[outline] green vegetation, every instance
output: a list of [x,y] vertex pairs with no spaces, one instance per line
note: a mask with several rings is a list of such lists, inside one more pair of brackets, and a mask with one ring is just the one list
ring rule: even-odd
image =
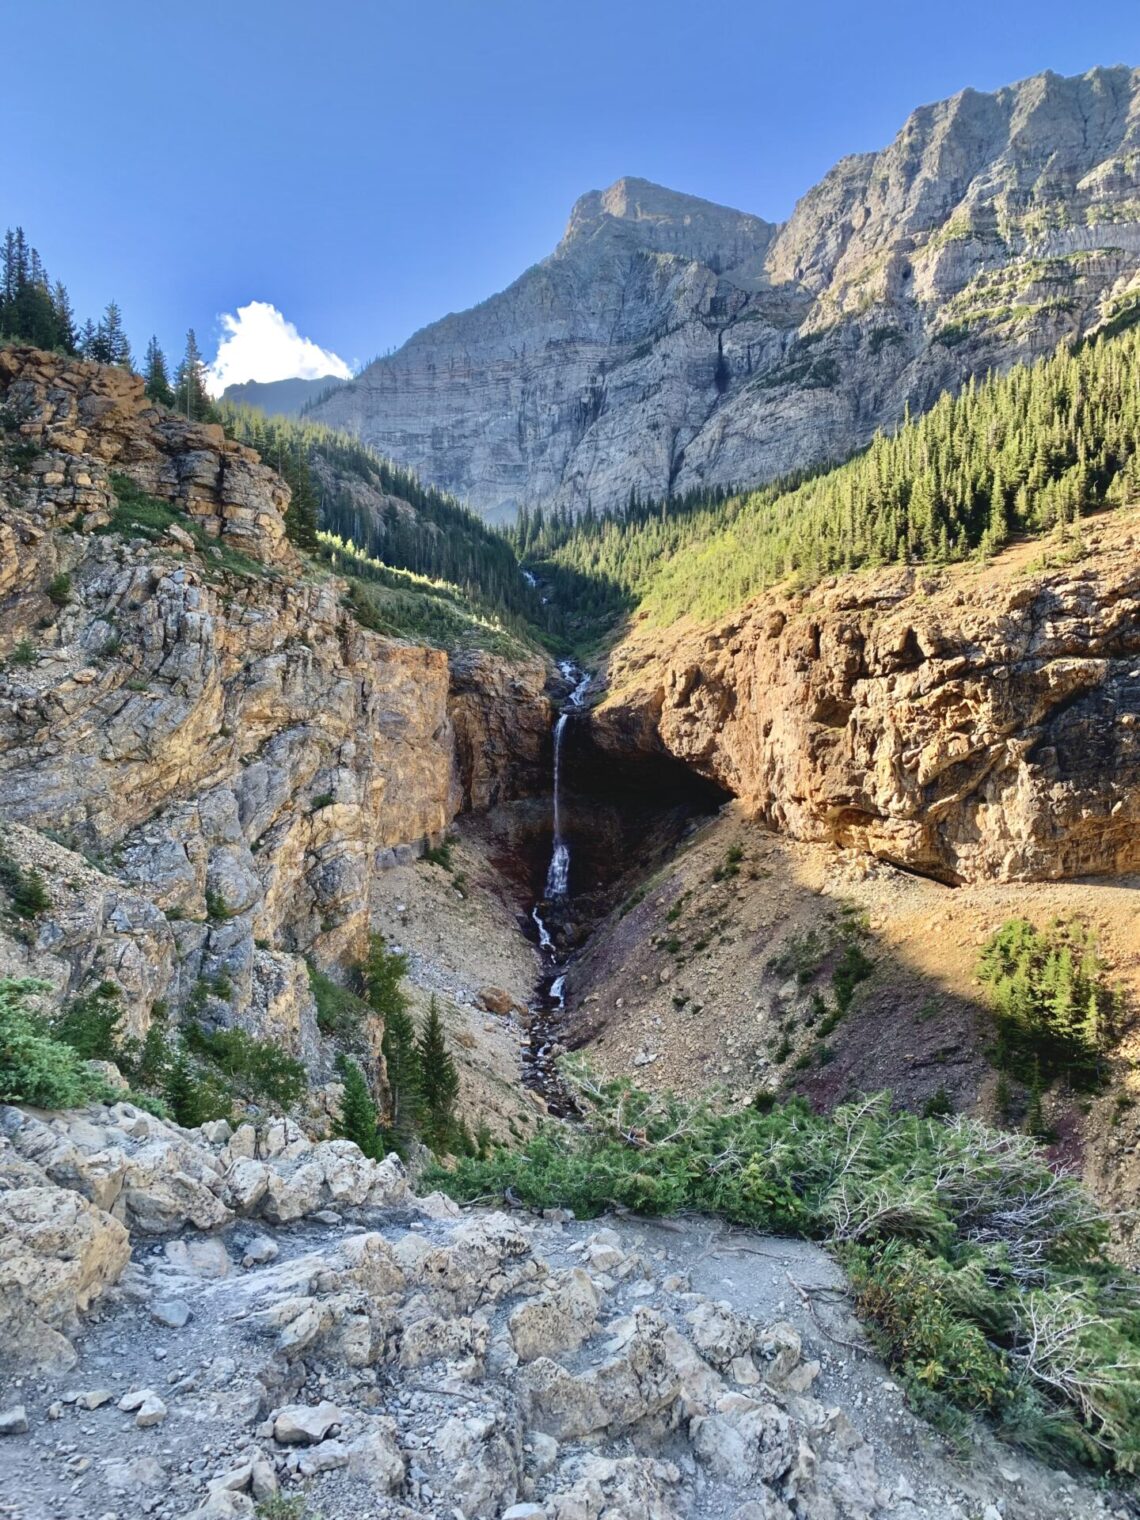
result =
[[1022,918],[1006,922],[984,947],[979,964],[979,977],[990,991],[997,1033],[996,1064],[1024,1082],[1048,1085],[1062,1075],[1076,1086],[1095,1086],[1104,1076],[1104,1059],[1118,1032],[1121,1012],[1119,992],[1109,983],[1090,931],[1080,923],[1055,920],[1043,931]]
[[303,1063],[284,1054],[274,1041],[258,1039],[239,1027],[209,1030],[192,1023],[186,1031],[185,1042],[188,1051],[213,1065],[225,1080],[228,1088],[245,1098],[284,1111],[296,1104],[307,1088],[307,1075]]
[[459,1075],[446,1041],[437,1000],[433,994],[422,1029],[417,1032],[402,983],[407,971],[406,955],[389,950],[382,936],[374,933],[361,975],[367,1004],[384,1022],[382,1048],[388,1082],[388,1106],[383,1132],[385,1145],[405,1155],[417,1137],[442,1155],[454,1152],[471,1153],[475,1145],[454,1112],[459,1093]]
[[344,1088],[339,1122],[335,1134],[355,1143],[365,1156],[379,1160],[384,1154],[377,1107],[372,1098],[368,1083],[359,1064],[350,1058],[343,1056],[337,1068]]
[[[229,435],[252,447],[287,481],[293,494],[286,528],[296,544],[329,560],[339,570],[368,582],[380,631],[416,636],[422,629],[443,643],[471,632],[470,622],[524,642],[550,620],[537,593],[522,576],[515,552],[507,539],[445,493],[423,486],[411,471],[398,467],[348,435],[310,421],[266,416],[257,410],[226,405],[220,415]],[[414,605],[433,595],[437,598],[454,602],[455,608]],[[376,585],[399,596],[377,596]]]
[[1079,1458],[1131,1471],[1140,1458],[1140,1283],[1109,1262],[1107,1221],[1077,1181],[1055,1174],[1030,1138],[994,1131],[961,1115],[948,1121],[893,1112],[888,1094],[859,1099],[820,1116],[800,1100],[761,1103],[741,1110],[640,1091],[625,1081],[601,1082],[572,1060],[563,1069],[585,1116],[573,1130],[547,1125],[517,1150],[497,1149],[485,1159],[461,1158],[453,1171],[436,1170],[428,1180],[464,1202],[510,1189],[532,1208],[563,1206],[588,1217],[615,1207],[656,1215],[695,1210],[759,1229],[826,1241],[852,1275],[860,1310],[923,1411],[950,1420],[961,1410],[989,1413],[1005,1433],[1057,1460]]
[[22,228],[7,230],[0,255],[0,341],[24,342],[45,349],[76,353],[78,341],[70,302],[65,287],[59,282],[52,282],[36,249],[29,245]]
[[71,597],[72,587],[71,576],[64,572],[58,572],[49,582],[47,588],[47,596],[55,607],[62,607],[67,604]]
[[662,502],[643,502],[634,494],[623,509],[582,515],[523,513],[510,536],[521,558],[549,586],[556,603],[577,609],[569,624],[580,639],[596,638],[637,606],[663,624],[688,613],[706,619],[728,612],[764,588],[789,578],[806,586],[831,573],[898,562],[948,562],[997,550],[1015,534],[1036,533],[1075,523],[1087,512],[1140,498],[1140,330],[1131,325],[1028,366],[968,383],[957,395],[944,394],[920,419],[907,418],[892,437],[878,436],[867,450],[844,465],[746,493],[692,493]]
[[118,1038],[122,1017],[119,987],[106,979],[89,992],[72,1001],[52,1023],[52,1034],[76,1051],[84,1060],[120,1061],[122,1054]]
[[35,1011],[32,1001],[35,995],[49,990],[47,984],[36,980],[0,980],[0,1102],[22,1102],[50,1110],[79,1106],[94,1096],[98,1084],[87,1070],[79,1053],[54,1035],[47,1019]]
[[21,920],[30,920],[37,917],[50,906],[50,899],[44,880],[38,871],[21,867],[0,848],[0,889],[7,898],[10,912]]
[[422,1134],[425,1140],[437,1153],[444,1154],[463,1147],[455,1112],[460,1087],[458,1071],[447,1046],[435,994],[430,999],[429,1010],[417,1041],[416,1052],[418,1060]]
[[266,566],[224,543],[220,543],[208,535],[199,519],[183,512],[170,503],[151,497],[141,490],[130,477],[120,474],[111,474],[116,503],[110,522],[97,532],[121,534],[126,537],[154,540],[162,537],[173,524],[193,538],[208,575],[218,571],[226,571],[237,575],[265,577],[273,574]]
[[393,569],[363,554],[349,543],[323,533],[319,535],[319,548],[333,570],[349,581],[348,605],[359,623],[367,629],[394,637],[408,638],[450,650],[466,647],[485,649],[514,660],[534,651],[535,645],[509,629],[497,614],[482,608],[454,584],[434,581],[409,570]]
[[10,663],[14,666],[24,668],[33,666],[37,659],[37,650],[29,638],[24,637],[16,644],[10,657]]
[[363,1021],[372,1011],[367,1002],[348,988],[341,986],[310,963],[308,967],[310,986],[316,1006],[318,1028],[323,1035],[351,1043],[358,1034]]

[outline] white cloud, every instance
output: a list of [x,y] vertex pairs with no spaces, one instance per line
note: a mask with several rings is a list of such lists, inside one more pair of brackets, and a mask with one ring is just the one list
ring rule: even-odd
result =
[[340,357],[299,334],[296,327],[270,302],[253,301],[238,308],[236,315],[225,312],[220,319],[224,334],[213,362],[207,372],[207,386],[213,396],[219,396],[228,385],[253,380],[265,382],[291,378],[312,379],[330,375],[349,380],[352,372]]

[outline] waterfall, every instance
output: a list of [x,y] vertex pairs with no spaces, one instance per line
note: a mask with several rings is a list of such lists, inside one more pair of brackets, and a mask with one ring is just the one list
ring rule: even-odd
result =
[[570,710],[582,708],[591,677],[582,672],[569,661],[561,661],[558,667],[566,680],[575,682],[569,697],[570,709],[561,712],[555,724],[553,736],[553,849],[545,884],[544,895],[546,899],[561,899],[567,895],[569,883],[570,857],[569,847],[562,835],[561,820],[561,759],[563,738]]
[[562,741],[568,716],[563,712],[558,718],[554,729],[553,744],[554,759],[553,776],[553,816],[554,826],[552,855],[547,874],[544,894],[547,899],[565,898],[568,890],[570,858],[569,848],[562,836],[560,800],[561,758]]

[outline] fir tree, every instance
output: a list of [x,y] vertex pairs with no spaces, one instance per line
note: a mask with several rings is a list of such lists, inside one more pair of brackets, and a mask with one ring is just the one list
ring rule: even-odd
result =
[[363,1154],[373,1159],[380,1159],[383,1149],[379,1132],[378,1113],[362,1069],[356,1061],[343,1056],[339,1064],[339,1073],[344,1090],[339,1121],[336,1127],[336,1134],[355,1143]]
[[174,391],[170,382],[165,355],[159,344],[156,336],[152,336],[146,351],[144,372],[145,384],[145,393],[150,400],[163,406],[173,407],[175,399]]
[[436,998],[433,993],[417,1045],[424,1134],[430,1145],[441,1154],[452,1148],[456,1134],[455,1107],[460,1087],[458,1071],[448,1049]]
[[187,334],[185,353],[176,375],[175,386],[175,409],[190,420],[199,421],[212,421],[216,419],[216,412],[206,387],[206,367],[202,358],[194,330],[190,329]]
[[381,1048],[385,1063],[389,1094],[387,1126],[394,1147],[404,1154],[414,1136],[420,1117],[420,1074],[415,1027],[408,1011],[408,1000],[401,984],[408,966],[406,956],[388,950],[382,935],[375,934],[370,938],[369,953],[362,970],[366,1002],[384,1022]]
[[116,302],[112,300],[108,304],[101,319],[96,328],[89,357],[101,363],[130,369],[132,362],[130,347],[122,322],[121,312]]

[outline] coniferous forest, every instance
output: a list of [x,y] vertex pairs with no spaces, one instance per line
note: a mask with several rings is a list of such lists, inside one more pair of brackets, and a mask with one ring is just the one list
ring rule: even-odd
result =
[[570,587],[591,586],[593,600],[578,608],[583,628],[605,622],[640,604],[660,623],[682,616],[713,617],[729,611],[763,589],[790,578],[805,586],[831,573],[898,562],[945,563],[997,550],[1017,535],[1042,533],[1098,510],[1140,498],[1140,329],[1133,327],[966,385],[957,395],[946,394],[923,416],[906,420],[892,436],[878,436],[866,451],[839,467],[746,493],[695,493],[666,503],[632,499],[621,510],[571,517],[524,513],[510,535],[522,560],[552,585],[560,602]]

